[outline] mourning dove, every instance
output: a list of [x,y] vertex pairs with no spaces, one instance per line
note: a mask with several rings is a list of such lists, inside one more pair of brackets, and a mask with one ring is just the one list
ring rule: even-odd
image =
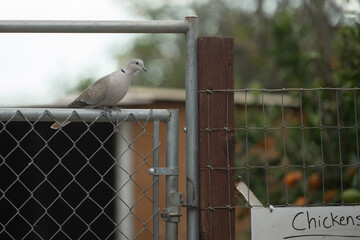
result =
[[[81,93],[73,102],[68,105],[69,108],[97,108],[95,107],[104,108],[107,112],[109,109],[109,107],[116,105],[119,101],[123,99],[127,93],[129,89],[133,75],[138,71],[141,70],[147,71],[142,60],[138,59],[132,59],[126,67],[118,71],[112,73],[99,79]],[[65,126],[71,122],[69,121],[62,122],[56,122],[50,127],[53,129],[57,129]]]

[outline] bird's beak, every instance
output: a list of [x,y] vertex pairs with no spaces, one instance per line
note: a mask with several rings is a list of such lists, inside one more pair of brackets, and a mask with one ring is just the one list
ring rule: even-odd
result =
[[147,69],[144,67],[142,67],[143,71],[147,72]]

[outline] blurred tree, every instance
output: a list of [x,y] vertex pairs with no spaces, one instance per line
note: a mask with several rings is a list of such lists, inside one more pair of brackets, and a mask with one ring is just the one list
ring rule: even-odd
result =
[[312,54],[305,51],[301,44],[301,39],[304,39],[309,33],[309,28],[306,24],[294,28],[295,16],[285,11],[276,15],[272,27],[272,35],[274,41],[269,58],[272,57],[274,63],[272,76],[277,79],[281,79],[280,81],[291,87],[307,86],[311,86],[315,73],[315,68],[312,59],[319,54],[315,53]]
[[336,72],[337,84],[341,86],[348,87],[359,87],[360,75],[360,24],[358,23],[351,26],[344,26],[340,31],[340,35],[339,39],[336,43],[338,54],[338,61],[333,63],[334,68],[336,68]]
[[[230,36],[235,38],[235,83],[237,88],[252,87],[278,88],[283,87],[303,87],[336,86],[333,75],[333,64],[337,57],[333,46],[340,26],[345,20],[344,10],[342,6],[343,2],[334,0],[303,1],[283,0],[276,1],[260,0],[232,1],[234,0],[202,1],[191,1],[188,5],[177,3],[168,4],[165,0],[153,4],[149,1],[133,1],[131,6],[133,10],[148,19],[183,19],[184,16],[196,13],[199,18],[199,36]],[[129,58],[136,56],[143,58],[150,70],[141,83],[134,83],[139,85],[169,87],[184,87],[184,39],[182,35],[155,34],[151,35],[147,34],[137,38],[128,52],[118,58]],[[148,9],[143,6],[153,6]]]

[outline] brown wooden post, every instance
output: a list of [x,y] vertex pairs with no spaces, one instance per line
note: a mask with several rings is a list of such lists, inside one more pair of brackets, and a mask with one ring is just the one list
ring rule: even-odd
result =
[[234,132],[234,96],[232,91],[234,86],[234,42],[232,38],[207,37],[199,37],[198,42],[199,86],[199,173],[200,223],[200,239],[235,239],[235,209],[233,208],[235,201],[234,170],[234,147],[235,143]]

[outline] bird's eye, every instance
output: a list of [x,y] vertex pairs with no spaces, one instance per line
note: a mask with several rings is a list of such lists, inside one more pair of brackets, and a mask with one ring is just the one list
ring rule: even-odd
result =
[[136,62],[136,66],[137,65],[140,63]]

